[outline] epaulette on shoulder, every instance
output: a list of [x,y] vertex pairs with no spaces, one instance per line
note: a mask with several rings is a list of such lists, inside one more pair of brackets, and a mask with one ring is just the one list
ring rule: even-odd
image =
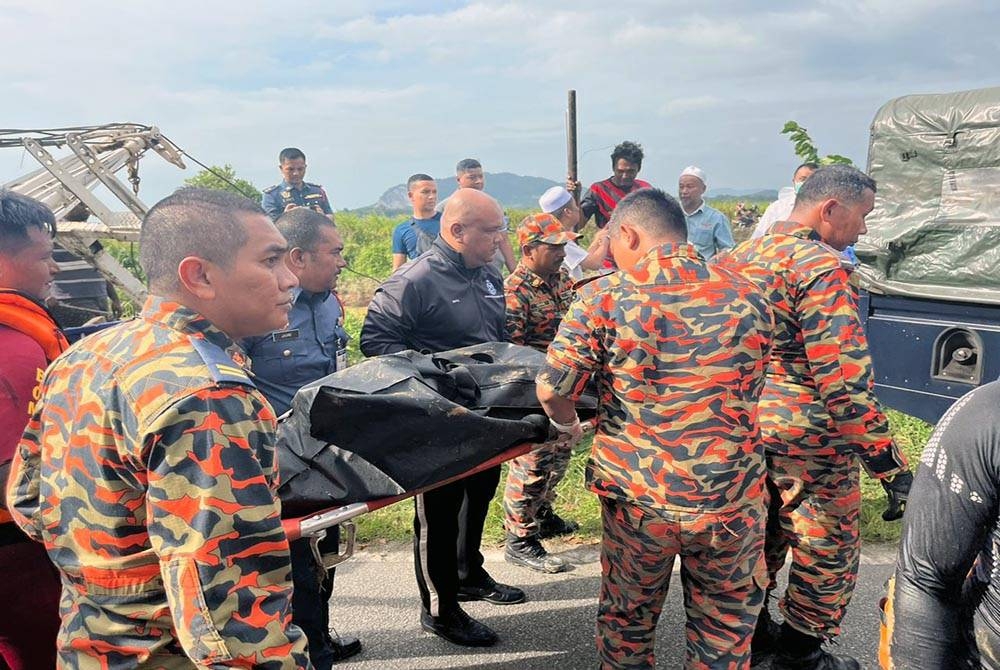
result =
[[305,186],[307,186],[315,188],[322,190],[324,188],[320,185],[315,183],[307,182],[303,182]]
[[219,383],[234,383],[254,387],[255,385],[244,370],[236,365],[228,353],[206,339],[198,337],[190,337],[193,347],[208,368],[214,382]]
[[273,185],[264,189],[262,192],[266,194],[272,193],[278,189],[279,189],[280,185],[280,184],[276,185]]

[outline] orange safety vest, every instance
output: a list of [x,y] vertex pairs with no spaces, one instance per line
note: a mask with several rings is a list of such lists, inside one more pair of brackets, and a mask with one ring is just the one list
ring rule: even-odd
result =
[[0,324],[26,334],[37,342],[42,348],[46,358],[50,363],[70,345],[52,315],[42,304],[25,294],[11,289],[0,289]]

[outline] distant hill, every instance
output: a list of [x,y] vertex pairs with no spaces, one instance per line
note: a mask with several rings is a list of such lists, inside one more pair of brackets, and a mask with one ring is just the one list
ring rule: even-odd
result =
[[[551,186],[560,185],[556,182],[545,178],[505,173],[486,173],[486,192],[498,200],[504,208],[529,209],[536,209],[538,197]],[[399,184],[386,190],[375,204],[353,211],[362,212],[371,212],[391,215],[411,212],[411,206],[407,198],[406,184]],[[458,188],[454,178],[435,180],[438,187],[438,200],[442,200],[452,194]]]
[[719,189],[711,189],[705,195],[706,199],[720,200],[737,199],[751,201],[772,201],[777,199],[778,195],[778,191],[774,189],[737,189],[721,188]]

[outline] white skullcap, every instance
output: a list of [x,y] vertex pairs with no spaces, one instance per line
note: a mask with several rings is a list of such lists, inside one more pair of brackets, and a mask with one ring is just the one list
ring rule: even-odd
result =
[[693,176],[699,179],[703,184],[703,185],[707,186],[707,180],[704,171],[697,167],[692,165],[684,168],[680,174],[681,177],[688,175]]
[[562,186],[553,186],[544,192],[538,200],[539,205],[544,213],[551,213],[561,208],[567,204],[573,196]]

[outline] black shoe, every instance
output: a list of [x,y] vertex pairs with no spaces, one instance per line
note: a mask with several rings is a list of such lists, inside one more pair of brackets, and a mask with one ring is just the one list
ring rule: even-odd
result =
[[507,562],[545,573],[559,573],[568,567],[564,559],[548,553],[535,536],[520,538],[509,534],[506,541],[505,558]]
[[772,658],[779,648],[781,633],[781,626],[772,619],[767,609],[762,609],[759,616],[751,643],[751,667],[757,666]]
[[433,617],[425,610],[421,610],[421,627],[425,630],[441,637],[448,641],[458,645],[472,647],[485,647],[492,646],[497,643],[498,637],[494,631],[484,624],[472,618],[458,606],[437,617]]
[[859,662],[852,657],[831,654],[822,649],[817,649],[805,656],[792,656],[783,651],[779,651],[772,663],[771,670],[862,670]]
[[361,652],[362,648],[362,643],[358,638],[350,636],[342,636],[330,639],[332,650],[332,659],[334,663],[342,661],[354,656]]
[[493,604],[502,605],[516,604],[526,601],[526,596],[524,591],[518,588],[506,585],[490,580],[490,582],[480,585],[460,585],[458,589],[457,600],[462,601],[485,601]]
[[545,539],[563,535],[571,534],[579,529],[579,524],[574,521],[564,519],[557,515],[549,508],[542,510],[538,517],[539,531],[537,535],[538,539]]

